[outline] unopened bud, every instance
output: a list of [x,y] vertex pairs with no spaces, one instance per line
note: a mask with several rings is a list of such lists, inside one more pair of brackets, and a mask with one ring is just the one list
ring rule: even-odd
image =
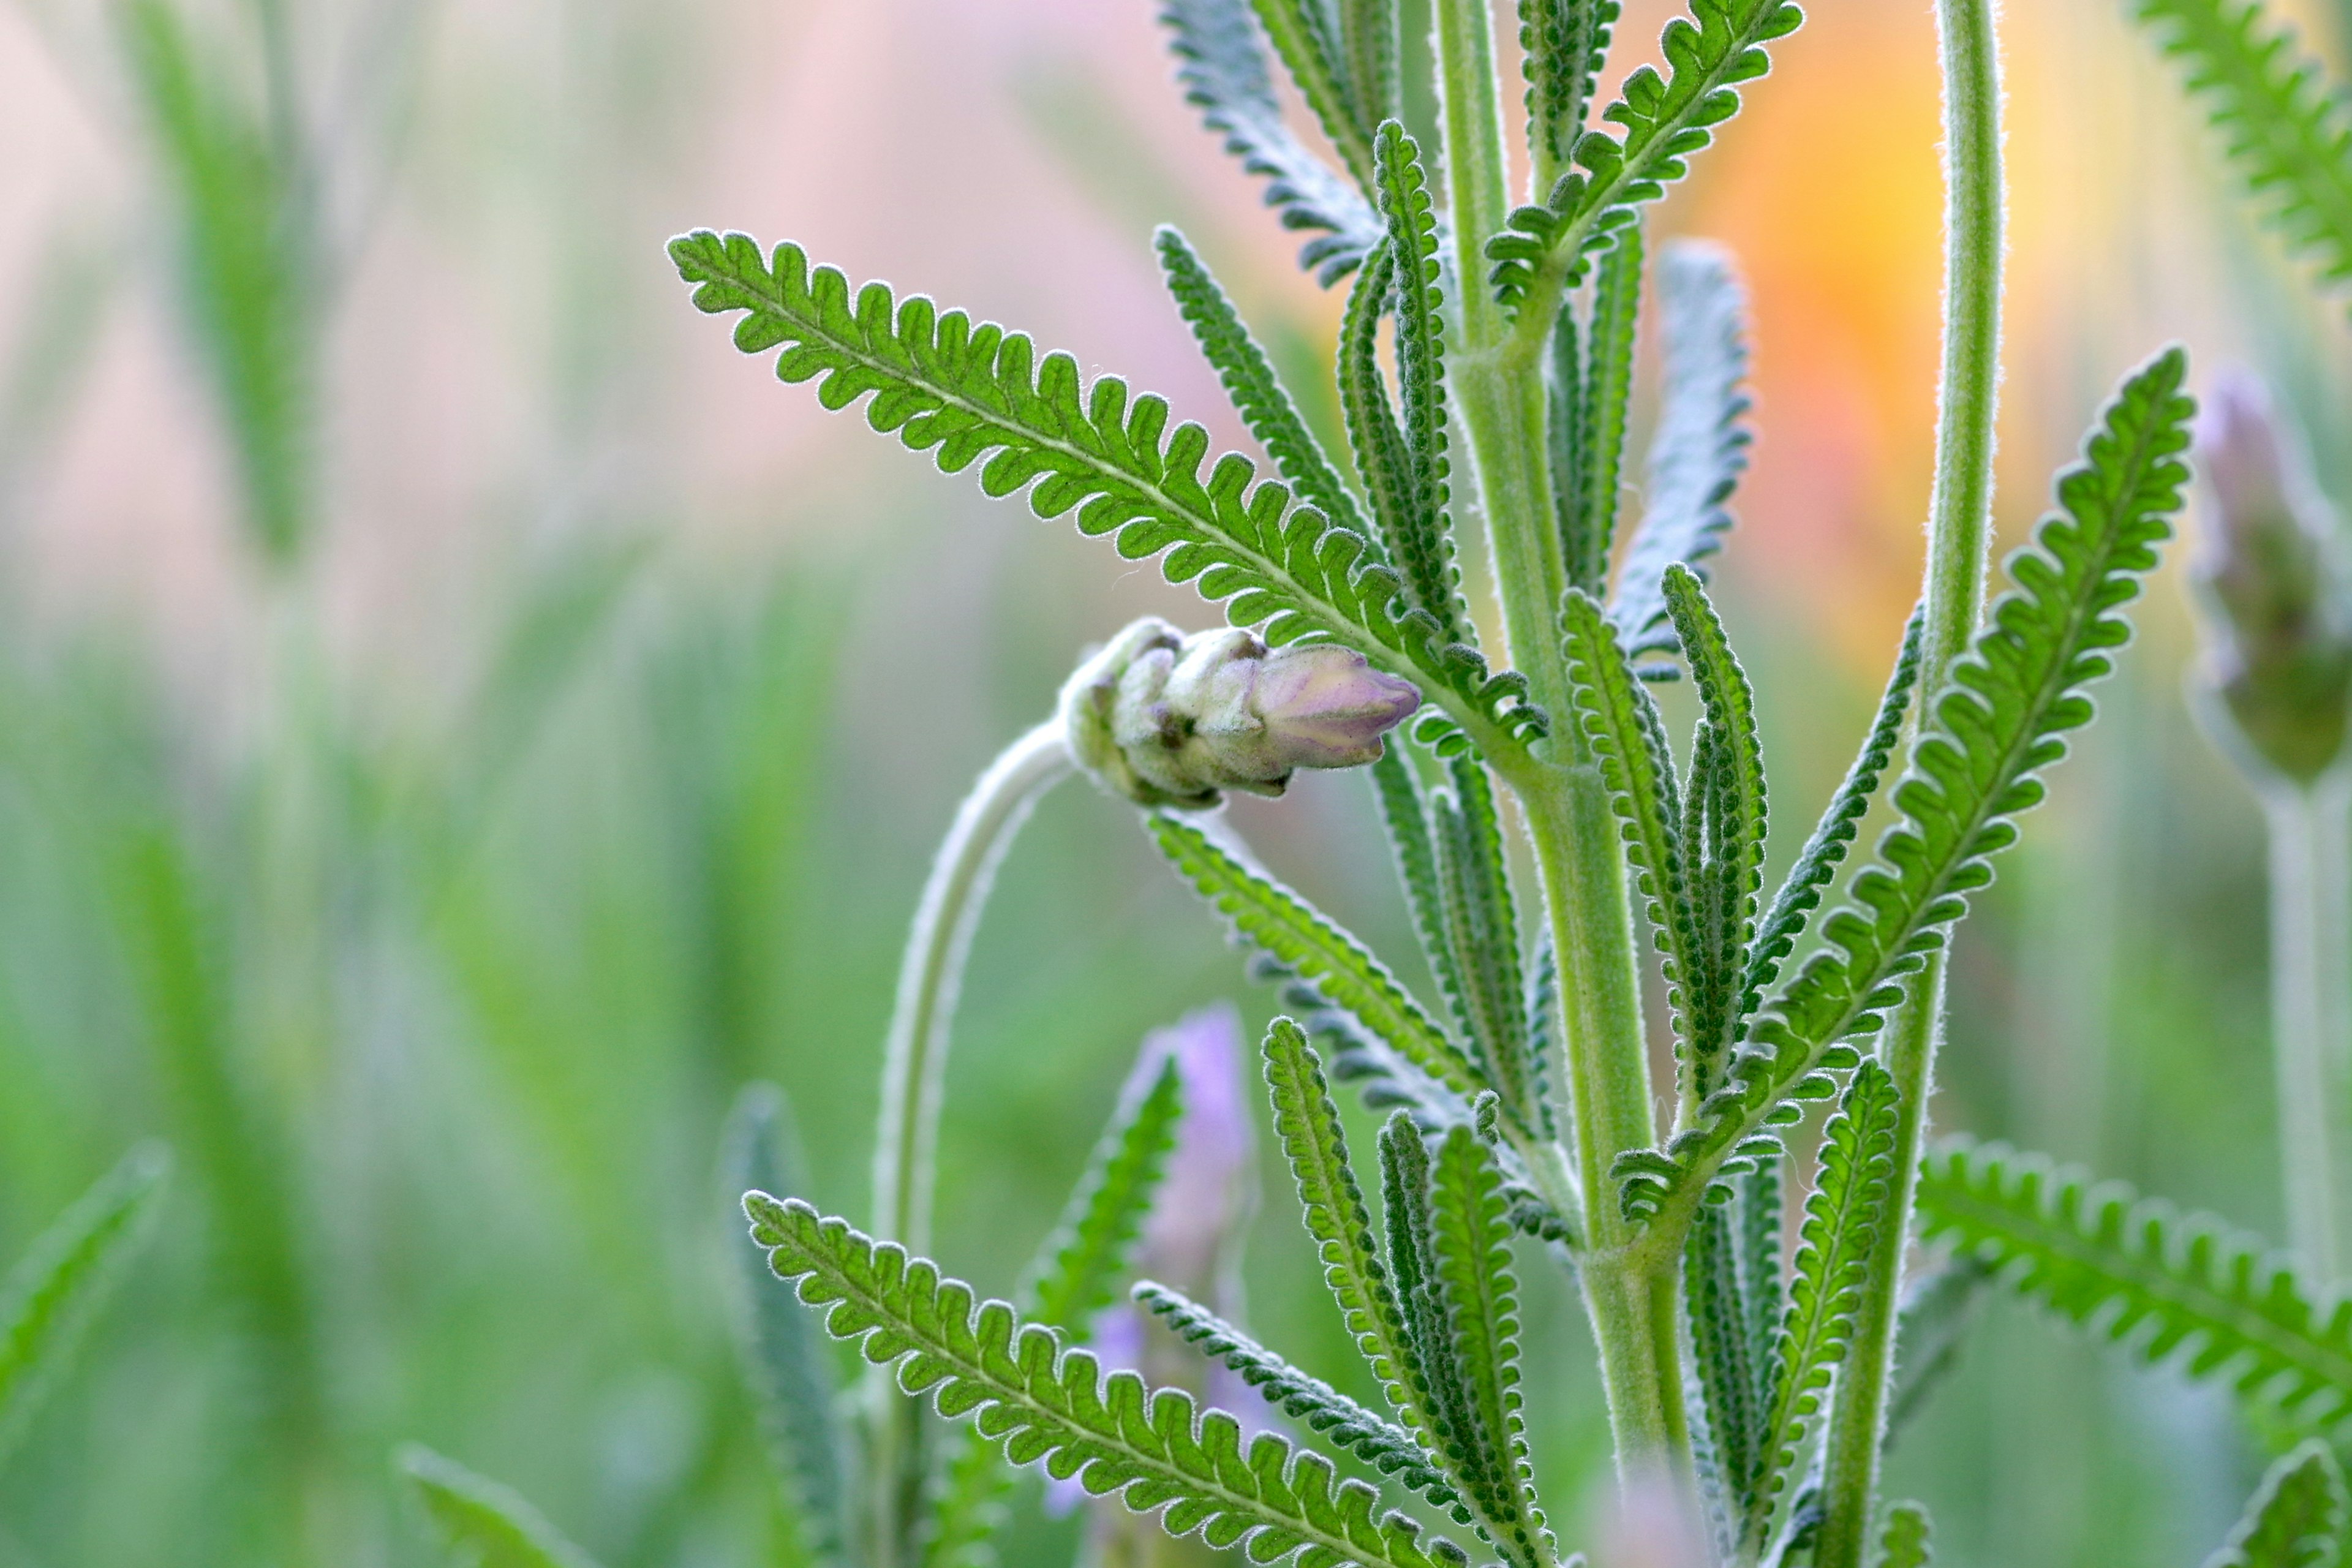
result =
[[2211,500],[2211,521],[2193,565],[2210,611],[2204,679],[2221,700],[2243,745],[2261,764],[2299,784],[2309,784],[2334,764],[2343,750],[2352,699],[2352,605],[2334,539],[2335,521],[2315,489],[2301,444],[2277,416],[2262,382],[2242,371],[2221,378],[2210,395],[2197,447]]
[[1165,622],[1148,616],[1129,626],[1076,671],[1062,690],[1060,709],[1072,752],[1099,780],[1140,805],[1204,808],[1217,805],[1227,789],[1279,796],[1296,768],[1339,768],[1369,763],[1381,756],[1383,735],[1419,709],[1421,695],[1412,683],[1371,668],[1360,653],[1326,644],[1272,649],[1246,630],[1228,629],[1185,636]]

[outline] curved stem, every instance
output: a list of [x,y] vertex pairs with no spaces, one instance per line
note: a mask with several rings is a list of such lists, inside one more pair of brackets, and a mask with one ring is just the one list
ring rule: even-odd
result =
[[[997,867],[1036,801],[1074,767],[1058,719],[1029,731],[997,757],[962,803],[931,867],[903,958],[887,1042],[874,1176],[873,1221],[877,1234],[919,1254],[929,1251],[933,1170],[950,1027],[966,959]],[[921,1404],[900,1394],[888,1370],[877,1368],[867,1377],[866,1394],[870,1555],[874,1568],[912,1568],[919,1544],[909,1537],[925,1475]]]
[[[1991,513],[2004,237],[1997,0],[1937,0],[1947,182],[1945,310],[1936,468],[1928,527],[1922,691],[1932,701],[1954,660],[1968,646],[1981,615]],[[1859,1568],[1865,1559],[1883,1441],[1904,1257],[1944,1008],[1945,968],[1940,953],[1930,958],[1889,1025],[1883,1049],[1900,1095],[1894,1174],[1886,1213],[1870,1251],[1867,1281],[1850,1355],[1838,1373],[1824,1459],[1825,1520],[1816,1555],[1820,1568]]]
[[2352,1032],[2352,843],[2347,842],[2346,779],[2338,773],[2308,786],[2281,785],[2263,791],[2270,832],[2271,959],[2273,1025],[2279,1112],[2279,1138],[2290,1244],[2322,1285],[2342,1280],[2347,1256],[2343,1231],[2336,1108],[2345,1086],[2345,1058]]

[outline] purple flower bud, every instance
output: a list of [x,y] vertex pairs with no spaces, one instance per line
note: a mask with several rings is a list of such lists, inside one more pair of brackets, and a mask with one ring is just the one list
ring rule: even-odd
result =
[[2226,730],[2243,761],[2298,783],[2309,783],[2333,765],[2342,752],[2352,698],[2352,604],[2333,544],[2334,522],[2310,476],[2300,441],[2278,416],[2261,381],[2242,370],[2220,377],[2209,398],[2198,450],[2213,505],[2193,570],[2210,611],[2203,679],[2227,714]]
[[1272,649],[1246,630],[1227,629],[1182,637],[1165,623],[1149,617],[1131,626],[1081,667],[1064,689],[1061,709],[1074,754],[1104,784],[1141,805],[1213,807],[1227,789],[1278,796],[1297,767],[1335,768],[1366,764],[1381,755],[1383,735],[1419,709],[1421,694],[1412,683],[1372,668],[1359,652],[1325,644]]

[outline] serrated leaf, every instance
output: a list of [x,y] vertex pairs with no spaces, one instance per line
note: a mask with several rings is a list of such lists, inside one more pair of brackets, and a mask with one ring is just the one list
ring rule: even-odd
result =
[[776,1086],[754,1083],[739,1094],[721,1137],[720,1178],[731,1264],[731,1318],[743,1366],[779,1477],[789,1488],[804,1545],[817,1563],[840,1564],[851,1561],[856,1532],[852,1500],[853,1439],[838,1415],[836,1372],[824,1338],[769,1271],[763,1254],[739,1230],[741,1195],[751,1190],[793,1193],[804,1189],[803,1166],[786,1100]]
[[431,1522],[451,1568],[595,1568],[594,1561],[561,1533],[520,1494],[419,1445],[404,1447],[396,1459]]
[[1525,1000],[1517,911],[1507,876],[1502,830],[1490,782],[1476,758],[1458,755],[1448,763],[1453,786],[1431,798],[1431,830],[1448,962],[1439,972],[1464,1031],[1476,1051],[1486,1079],[1496,1090],[1517,1123],[1532,1131],[1545,1130],[1549,1121],[1538,1048],[1525,1032]]
[[2341,1559],[2347,1511],[2344,1479],[2331,1449],[2318,1440],[2308,1440],[2271,1465],[2240,1521],[2222,1548],[2206,1561],[2205,1568],[2333,1568]]
[[1401,54],[1400,15],[1397,0],[1338,0],[1338,19],[1348,92],[1359,123],[1369,131],[1403,112],[1399,62]]
[[1184,1112],[1179,1065],[1171,1056],[1164,1059],[1141,1093],[1118,1108],[1098,1142],[1053,1235],[1048,1238],[1020,1294],[1020,1304],[1027,1320],[1076,1333],[1120,1294],[1123,1274],[1157,1193]]
[[1727,505],[1747,467],[1749,447],[1746,298],[1727,251],[1705,242],[1683,241],[1665,247],[1660,260],[1659,297],[1664,364],[1657,422],[1649,450],[1645,510],[1633,535],[1611,610],[1632,655],[1675,651],[1677,644],[1662,581],[1673,565],[1690,567],[1717,552],[1733,521]]
[[937,307],[919,295],[898,302],[886,284],[869,283],[853,298],[845,277],[831,268],[812,268],[800,247],[785,243],[766,258],[750,237],[703,230],[674,238],[669,251],[698,309],[711,314],[743,312],[734,340],[746,353],[778,350],[777,374],[788,383],[817,379],[819,402],[836,412],[866,399],[866,423],[955,473],[980,464],[982,489],[999,498],[1023,492],[1041,518],[1076,512],[1081,533],[1110,537],[1127,559],[1158,558],[1170,582],[1192,582],[1237,626],[1257,627],[1271,645],[1327,638],[1358,649],[1375,667],[1412,680],[1488,756],[1506,754],[1547,721],[1524,700],[1524,676],[1490,673],[1482,657],[1444,638],[1436,620],[1410,607],[1396,573],[1365,559],[1367,541],[1293,500],[1286,485],[1258,481],[1249,459],[1226,453],[1202,479],[1210,437],[1197,424],[1168,428],[1168,405],[1108,374],[1084,385],[1076,360],[1058,353],[1037,359],[1030,339]]
[[2113,669],[2112,651],[2130,640],[2130,625],[2116,612],[2136,596],[2180,504],[2192,403],[2182,392],[2186,356],[2174,348],[2126,381],[2086,445],[2084,461],[2059,478],[2060,508],[2006,563],[2015,588],[1993,605],[1989,622],[1934,700],[1894,800],[1901,816],[1850,885],[1851,901],[1822,923],[1826,944],[1762,1006],[1718,1089],[1665,1149],[1665,1165],[1625,1163],[1620,1200],[1635,1221],[1687,1216],[1740,1145],[1801,1118],[1804,1101],[1831,1092],[1824,1073],[1853,1063],[1847,1038],[1874,1031],[1903,987],[1992,875],[1990,857],[2016,838],[2015,817],[2042,798],[2041,773],[2065,754],[2064,733],[2087,722],[2094,710],[2081,689]]
[[1432,1167],[1423,1131],[1408,1114],[1398,1110],[1384,1124],[1378,1138],[1386,1259],[1413,1370],[1414,1431],[1441,1460],[1463,1498],[1457,1505],[1456,1521],[1474,1525],[1490,1543],[1501,1545],[1483,1512],[1472,1509],[1495,1495],[1497,1477],[1486,1467],[1465,1378],[1454,1341],[1443,1284],[1436,1277],[1434,1221],[1431,1205]]
[[1623,456],[1628,428],[1644,257],[1641,225],[1629,225],[1617,246],[1601,261],[1580,363],[1575,361],[1572,312],[1560,310],[1549,402],[1555,511],[1570,584],[1599,597],[1607,580],[1622,499]]
[[1117,1495],[1136,1512],[1156,1512],[1171,1536],[1199,1534],[1213,1547],[1242,1547],[1254,1563],[1296,1560],[1306,1568],[1335,1568],[1350,1561],[1372,1568],[1437,1568],[1441,1559],[1410,1520],[1376,1514],[1377,1493],[1360,1482],[1337,1480],[1330,1461],[1269,1431],[1247,1440],[1231,1415],[1201,1408],[1181,1389],[1150,1389],[1133,1373],[1102,1374],[1095,1358],[1042,1326],[1024,1323],[1004,1302],[976,1302],[971,1288],[892,1244],[877,1242],[801,1203],[754,1194],[746,1206],[778,1277],[798,1280],[802,1300],[824,1310],[827,1331],[858,1342],[869,1362],[895,1367],[896,1381],[908,1394],[929,1394],[942,1415],[972,1417],[1017,1465],[1041,1464],[1056,1479],[1076,1478],[1090,1496]]
[[1206,128],[1223,136],[1225,152],[1240,160],[1245,172],[1266,178],[1265,203],[1278,211],[1285,228],[1325,231],[1305,245],[1297,260],[1327,287],[1357,267],[1381,241],[1381,225],[1368,200],[1313,153],[1286,126],[1248,0],[1163,0],[1158,16],[1167,29],[1187,102],[1201,110]]
[[2166,53],[2185,67],[2189,91],[2202,98],[2229,159],[2293,253],[2316,260],[2323,284],[2339,284],[2352,278],[2352,104],[2319,62],[2300,47],[2291,27],[2273,24],[2259,0],[2137,0],[2137,16],[2150,27]]
[[1737,1518],[1759,1469],[1757,1455],[1769,1380],[1760,1363],[1767,1347],[1759,1345],[1753,1331],[1752,1310],[1743,1284],[1732,1205],[1705,1208],[1695,1219],[1684,1255],[1682,1300],[1698,1416],[1692,1439],[1709,1499],[1718,1517]]
[[1620,0],[1519,0],[1520,41],[1525,59],[1528,132],[1538,190],[1546,188],[1570,161],[1583,131],[1595,82],[1603,68],[1612,29],[1621,11]]
[[1958,1141],[1931,1154],[1923,1166],[1916,1203],[1924,1236],[1951,1242],[1990,1269],[2004,1287],[2121,1345],[2146,1363],[2177,1363],[2193,1378],[2227,1378],[2242,1394],[2274,1404],[2290,1417],[2315,1429],[2336,1427],[2352,1414],[2352,1298],[2337,1299],[2310,1285],[2259,1239],[2207,1215],[2184,1215],[2116,1182],[2093,1185],[2086,1174],[2002,1149]]
[[1878,1228],[1887,1220],[1900,1091],[1880,1062],[1868,1058],[1856,1070],[1836,1113],[1825,1128],[1815,1189],[1808,1199],[1757,1455],[1760,1468],[1741,1490],[1746,1510],[1740,1538],[1755,1549],[1766,1542],[1777,1500],[1797,1477],[1796,1457],[1835,1369],[1844,1359],[1869,1278],[1869,1261]]
[[1873,1568],[1928,1568],[1933,1560],[1930,1517],[1922,1504],[1906,1501],[1894,1504],[1888,1509]]
[[1379,120],[1361,120],[1347,83],[1337,16],[1318,0],[1251,0],[1258,20],[1321,129],[1360,185],[1370,188],[1373,175],[1371,136]]
[[37,1238],[0,1287],[0,1461],[4,1459],[66,1367],[94,1318],[110,1296],[130,1259],[145,1243],[164,1194],[171,1157],[159,1143],[136,1147]]

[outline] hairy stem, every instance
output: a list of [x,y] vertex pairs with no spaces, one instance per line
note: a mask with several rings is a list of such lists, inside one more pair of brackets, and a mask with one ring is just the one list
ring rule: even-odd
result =
[[[932,1175],[950,1027],[966,958],[997,866],[1039,797],[1074,768],[1059,719],[1038,725],[1013,743],[986,769],[961,807],[933,862],[903,957],[887,1040],[874,1177],[874,1221],[877,1233],[919,1255],[929,1252]],[[868,1378],[866,1415],[875,1568],[909,1568],[916,1557],[908,1532],[921,1485],[921,1403],[900,1396],[887,1369],[875,1368]]]
[[2344,1089],[2347,1040],[2352,1040],[2352,839],[2347,839],[2347,789],[2338,773],[2307,786],[2280,785],[2263,792],[2270,833],[2272,1010],[2279,1111],[2279,1137],[2289,1241],[2320,1284],[2342,1280],[2347,1255],[2339,1184],[2337,1110]]
[[[1991,512],[2004,237],[1997,0],[1937,0],[1947,185],[1944,338],[1939,384],[1936,470],[1930,507],[1921,690],[1924,712],[1975,632],[1983,606]],[[1837,1376],[1824,1462],[1825,1521],[1817,1552],[1819,1568],[1862,1568],[1869,1541],[1891,1379],[1901,1275],[1944,1008],[1945,967],[1939,953],[1931,957],[1888,1026],[1882,1048],[1899,1093],[1894,1177],[1885,1220],[1873,1244],[1851,1354]]]

